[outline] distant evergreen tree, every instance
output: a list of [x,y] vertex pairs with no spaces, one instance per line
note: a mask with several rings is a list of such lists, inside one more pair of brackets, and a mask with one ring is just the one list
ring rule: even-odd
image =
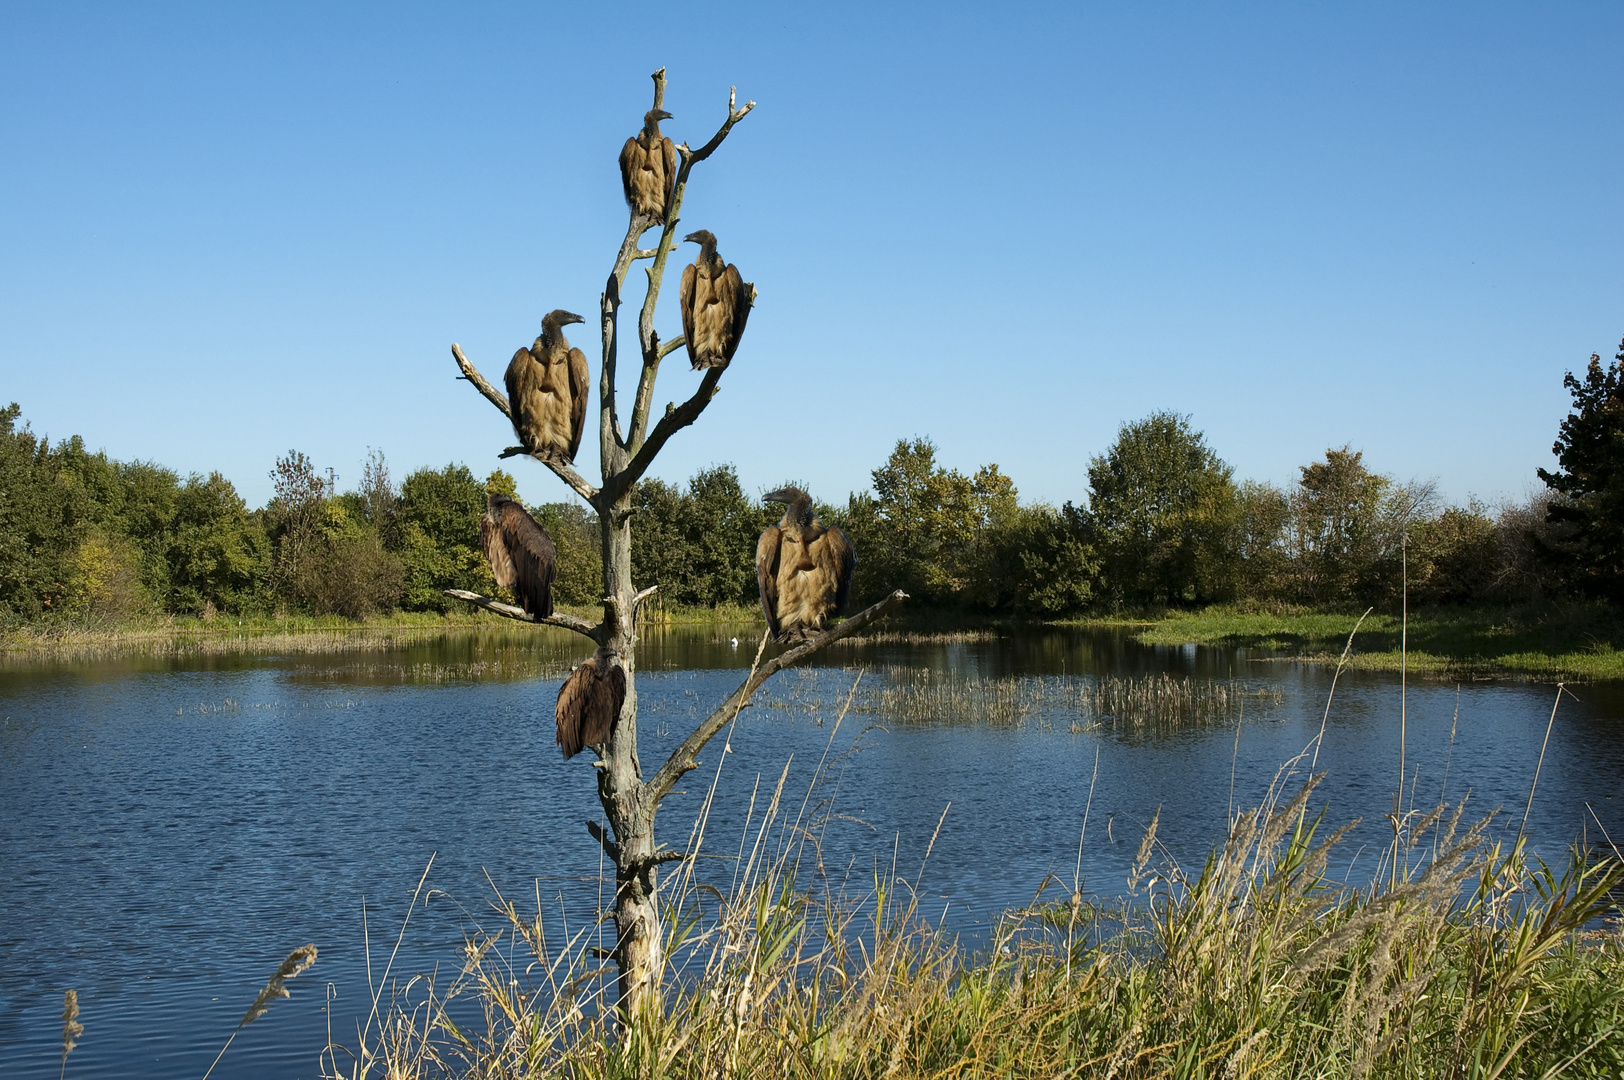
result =
[[1624,600],[1624,346],[1623,342],[1612,364],[1604,368],[1598,355],[1592,353],[1583,381],[1569,371],[1563,380],[1573,399],[1572,410],[1562,422],[1553,449],[1560,467],[1557,471],[1537,470],[1541,480],[1561,497],[1549,503],[1548,521],[1558,527],[1551,553],[1572,566],[1579,586],[1586,591],[1615,600]]

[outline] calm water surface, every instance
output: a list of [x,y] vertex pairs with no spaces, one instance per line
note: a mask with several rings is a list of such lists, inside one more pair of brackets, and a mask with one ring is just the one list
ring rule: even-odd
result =
[[[0,672],[0,1076],[54,1076],[59,1065],[61,992],[78,989],[85,1032],[67,1067],[73,1077],[200,1076],[268,975],[293,946],[315,941],[321,961],[232,1045],[216,1076],[313,1077],[327,1036],[329,987],[334,1041],[353,1043],[356,1020],[367,1012],[363,909],[379,970],[430,856],[432,899],[409,926],[396,971],[451,970],[465,929],[490,918],[491,885],[575,928],[588,923],[601,898],[599,852],[582,823],[600,815],[587,755],[566,764],[554,748],[550,709],[564,671],[589,653],[581,639],[551,631],[459,636],[393,650],[290,656],[11,663]],[[1233,650],[1139,646],[1118,633],[1075,630],[960,643],[837,646],[819,667],[782,675],[734,731],[708,832],[719,854],[737,846],[757,778],[769,790],[785,767],[797,806],[825,750],[835,759],[813,801],[835,811],[821,842],[824,870],[860,889],[877,864],[914,878],[938,820],[946,819],[919,884],[928,914],[974,945],[1001,910],[1027,902],[1051,872],[1071,883],[1092,779],[1092,810],[1080,864],[1087,894],[1118,895],[1145,825],[1160,808],[1160,839],[1178,860],[1196,864],[1222,837],[1229,807],[1252,806],[1320,730],[1332,673]],[[1165,673],[1224,681],[1251,696],[1227,721],[1159,736],[1086,728],[1057,705],[1037,708],[1019,724],[921,723],[883,714],[871,692],[924,667],[937,679],[1047,678],[1050,687],[1109,674]],[[1542,684],[1411,680],[1407,701],[1409,783],[1419,806],[1470,794],[1472,809],[1520,822],[1556,691]],[[1583,686],[1558,711],[1528,822],[1538,852],[1558,860],[1573,841],[1624,840],[1624,686]],[[1354,878],[1376,865],[1398,776],[1400,698],[1398,676],[1350,673],[1339,681],[1317,767],[1329,773],[1314,797],[1334,823],[1361,817],[1341,865]],[[645,643],[639,675],[641,758],[647,772],[741,680],[751,652],[708,630],[671,634]],[[721,752],[719,739],[658,819],[663,841],[681,846]],[[833,718],[863,670],[853,711],[835,732]],[[728,864],[709,871],[725,886]]]

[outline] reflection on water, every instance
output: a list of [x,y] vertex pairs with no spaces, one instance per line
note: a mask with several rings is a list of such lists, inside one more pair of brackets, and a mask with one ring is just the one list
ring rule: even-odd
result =
[[[590,764],[558,759],[549,715],[560,677],[591,648],[565,632],[505,627],[485,633],[323,653],[109,657],[79,663],[9,661],[0,677],[0,1057],[20,1075],[45,1075],[57,1066],[62,990],[78,989],[86,1031],[68,1066],[74,1076],[199,1076],[265,979],[292,947],[314,940],[322,959],[265,1018],[243,1031],[216,1073],[230,1077],[311,1076],[325,1035],[324,988],[334,986],[333,1033],[341,1043],[367,1009],[361,905],[380,965],[429,856],[436,895],[413,921],[396,970],[446,969],[465,928],[486,915],[490,886],[542,905],[570,928],[588,925],[602,898],[600,853],[582,823],[598,815]],[[1160,840],[1179,860],[1197,863],[1222,836],[1230,808],[1252,804],[1321,730],[1331,672],[1234,650],[1146,647],[1115,631],[1062,631],[921,641],[900,635],[833,647],[820,667],[783,673],[740,718],[724,760],[719,739],[702,756],[705,776],[726,760],[708,831],[720,855],[741,836],[757,776],[800,795],[825,751],[838,756],[825,791],[832,813],[819,854],[830,879],[862,885],[877,865],[913,876],[938,821],[947,815],[919,885],[927,913],[974,944],[1000,910],[1029,901],[1046,876],[1082,874],[1086,893],[1119,893],[1146,821],[1160,809]],[[1520,821],[1555,691],[1537,683],[1411,684],[1407,700],[1406,799],[1421,806],[1470,794],[1473,810]],[[1558,710],[1528,827],[1539,852],[1556,859],[1574,839],[1624,838],[1624,687],[1585,686]],[[1316,767],[1329,773],[1314,797],[1333,823],[1360,817],[1341,870],[1355,879],[1375,866],[1398,781],[1399,695],[1396,675],[1346,672],[1337,687]],[[744,677],[756,644],[707,627],[652,635],[640,651],[641,759],[649,770]],[[664,804],[660,837],[680,844],[704,793],[698,781]]]

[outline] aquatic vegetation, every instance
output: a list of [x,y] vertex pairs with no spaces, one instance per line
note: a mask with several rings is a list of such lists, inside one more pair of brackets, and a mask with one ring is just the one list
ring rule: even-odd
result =
[[498,896],[495,925],[468,934],[459,970],[445,989],[422,977],[400,988],[381,1032],[349,1059],[330,1047],[323,1061],[332,1077],[996,1077],[1615,1076],[1624,1068],[1624,939],[1616,922],[1596,930],[1624,876],[1617,859],[1553,869],[1528,857],[1522,843],[1491,843],[1460,805],[1400,816],[1381,871],[1366,889],[1346,888],[1327,877],[1328,859],[1347,829],[1326,832],[1309,810],[1312,778],[1287,799],[1281,793],[1232,821],[1226,841],[1194,873],[1160,856],[1153,821],[1140,845],[1125,905],[1096,905],[1079,894],[1008,915],[985,955],[969,955],[919,916],[917,896],[900,876],[876,873],[865,895],[849,900],[804,887],[805,815],[781,812],[782,779],[760,823],[747,827],[728,889],[696,883],[690,862],[678,873],[667,904],[672,977],[662,1005],[622,1019],[602,1005],[603,965],[588,927],[550,937],[543,919]]

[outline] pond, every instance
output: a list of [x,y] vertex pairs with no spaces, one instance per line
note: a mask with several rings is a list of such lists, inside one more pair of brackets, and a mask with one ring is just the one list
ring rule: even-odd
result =
[[[54,1076],[60,1063],[62,991],[77,989],[85,1031],[67,1065],[68,1076],[201,1076],[269,974],[294,946],[316,942],[321,958],[262,1019],[242,1030],[214,1073],[228,1078],[314,1076],[330,1023],[334,1043],[351,1043],[369,1007],[365,941],[378,978],[426,866],[428,902],[413,915],[391,975],[454,970],[465,929],[490,919],[494,890],[570,929],[589,925],[604,895],[600,852],[583,823],[601,819],[588,755],[564,763],[553,744],[551,709],[561,677],[590,647],[566,632],[512,627],[401,646],[308,654],[7,660],[0,668],[0,1056],[6,1076]],[[657,836],[680,848],[712,782],[717,788],[700,873],[726,888],[740,841],[783,774],[786,816],[816,825],[818,881],[861,895],[879,870],[914,882],[924,915],[974,949],[1003,910],[1029,903],[1050,876],[1091,896],[1120,896],[1146,825],[1159,812],[1159,843],[1187,867],[1223,841],[1229,813],[1259,804],[1277,780],[1291,790],[1311,768],[1327,772],[1311,803],[1334,824],[1361,818],[1334,867],[1349,882],[1368,877],[1387,842],[1399,775],[1401,700],[1397,674],[1343,672],[1326,716],[1333,671],[1244,650],[1142,646],[1120,630],[1069,630],[921,639],[895,632],[827,649],[817,666],[780,675],[722,739],[661,809]],[[1528,799],[1556,696],[1555,686],[1524,682],[1453,683],[1411,678],[1403,703],[1405,806],[1469,798],[1469,818],[1499,810],[1494,835],[1514,834],[1522,820],[1539,854],[1559,862],[1572,844],[1624,843],[1624,685],[1578,686],[1558,707],[1531,806]],[[723,628],[657,633],[640,655],[640,757],[647,773],[744,677],[755,650]]]

